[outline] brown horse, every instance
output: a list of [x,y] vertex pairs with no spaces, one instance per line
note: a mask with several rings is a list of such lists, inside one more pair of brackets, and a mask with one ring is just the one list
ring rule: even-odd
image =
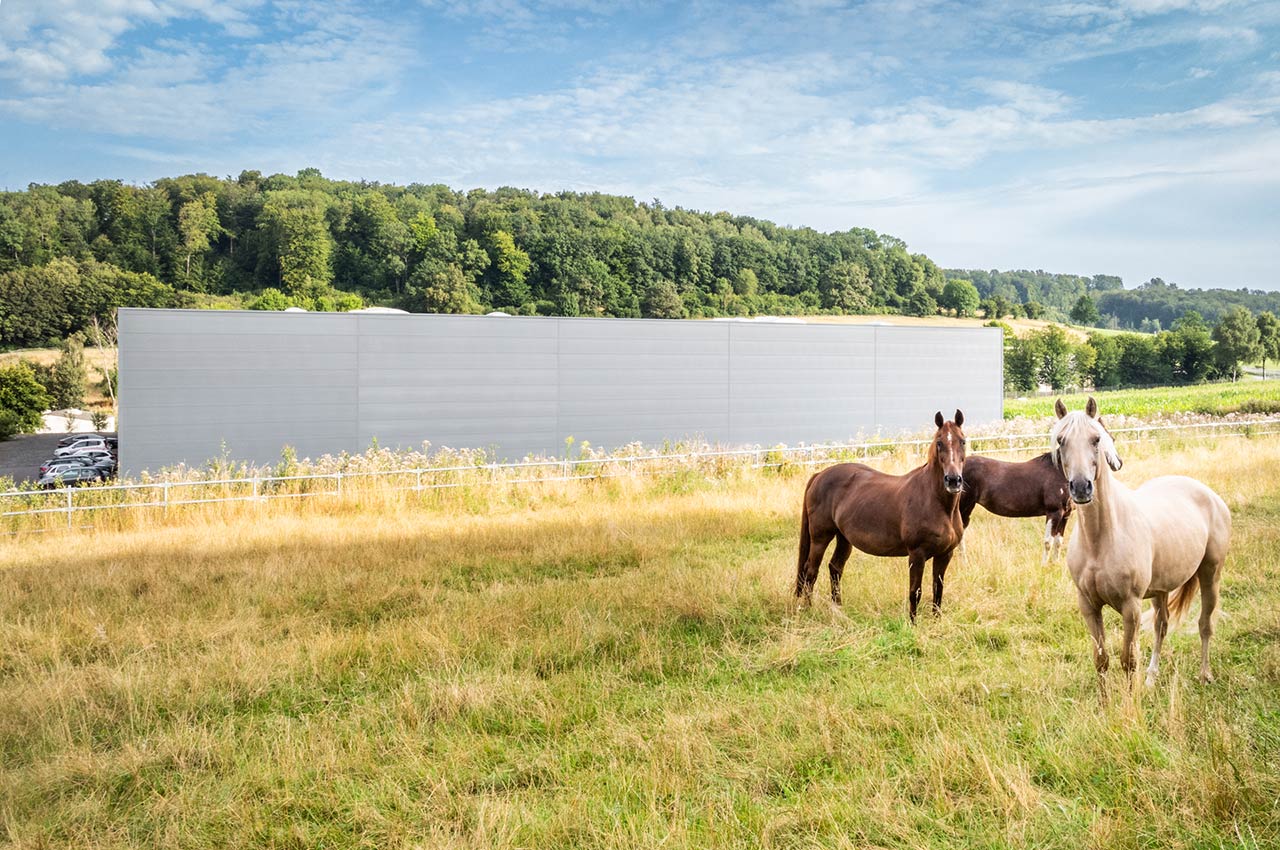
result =
[[1019,518],[1045,516],[1044,563],[1062,549],[1062,543],[1072,504],[1066,480],[1050,452],[1023,462],[1005,462],[977,455],[966,457],[963,470],[964,486],[960,501],[961,518],[966,530],[975,506],[980,504],[988,511],[999,516]]
[[938,429],[930,445],[926,464],[904,475],[889,475],[862,464],[837,464],[810,477],[803,502],[796,588],[796,597],[809,602],[826,549],[833,539],[837,542],[829,567],[833,602],[841,604],[840,579],[852,547],[872,555],[886,557],[907,556],[909,565],[909,611],[912,622],[916,618],[925,561],[933,557],[933,606],[936,613],[941,607],[945,571],[964,530],[959,510],[965,455],[962,411],[956,410],[954,422],[946,422],[939,411],[934,419]]

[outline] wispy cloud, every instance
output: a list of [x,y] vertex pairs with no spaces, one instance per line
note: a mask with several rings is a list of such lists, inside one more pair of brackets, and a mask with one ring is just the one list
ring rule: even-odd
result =
[[[184,168],[233,173],[244,167],[290,170],[313,164],[339,177],[614,191],[700,208],[727,209],[823,228],[869,226],[902,236],[947,264],[1050,266],[1057,257],[1074,269],[1188,280],[1174,270],[1142,271],[1153,253],[1195,265],[1182,249],[1216,226],[1224,208],[1280,227],[1264,192],[1280,190],[1280,96],[1280,73],[1274,72],[1280,5],[1259,0],[1088,0],[1042,5],[999,0],[963,4],[918,0],[729,5],[716,0],[665,4],[603,0],[392,0],[369,5],[344,0],[52,0],[0,6],[0,114],[49,131],[80,130],[114,139],[104,150],[149,176]],[[1264,284],[1251,240],[1231,273],[1243,283]],[[1142,216],[1143,204],[1160,204],[1161,216]]]

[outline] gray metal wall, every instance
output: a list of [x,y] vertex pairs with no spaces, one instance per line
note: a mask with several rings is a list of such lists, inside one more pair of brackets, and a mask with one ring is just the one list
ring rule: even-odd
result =
[[867,432],[919,431],[931,427],[934,411],[964,409],[969,423],[1002,417],[1002,338],[999,330],[856,325],[413,315],[285,313],[122,309],[119,313],[121,466],[131,473],[184,462],[195,466],[225,451],[235,459],[264,463],[275,461],[286,443],[303,456],[364,450],[375,437],[383,447],[487,447],[506,458],[563,451],[566,436],[607,448],[635,441],[653,444],[692,436],[725,445],[842,441]]

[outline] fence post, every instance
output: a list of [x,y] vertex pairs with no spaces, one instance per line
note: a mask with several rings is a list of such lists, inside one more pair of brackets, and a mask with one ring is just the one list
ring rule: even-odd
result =
[[68,486],[66,489],[66,494],[67,528],[72,529],[73,503],[73,493],[72,488]]
[[260,481],[259,477],[255,475],[252,480],[252,497],[254,501],[258,501],[260,498]]
[[163,486],[163,499],[164,513],[167,518],[168,515],[170,498],[169,496],[170,486],[169,482],[165,482]]
[[336,481],[336,496],[341,497],[343,492],[342,483],[343,477],[341,471],[334,473]]

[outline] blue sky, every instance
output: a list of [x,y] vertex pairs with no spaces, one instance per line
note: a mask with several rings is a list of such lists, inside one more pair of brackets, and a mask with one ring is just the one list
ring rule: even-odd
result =
[[291,173],[313,165],[331,177],[472,187],[597,190],[704,210],[726,210],[824,230],[867,227],[898,236],[946,266],[1120,274],[1131,287],[1155,275],[1187,286],[1280,287],[1280,3],[1219,0],[1120,0],[1116,2],[920,2],[658,3],[594,0],[0,0],[0,187],[109,176],[139,183],[192,170],[230,176],[248,168]]

